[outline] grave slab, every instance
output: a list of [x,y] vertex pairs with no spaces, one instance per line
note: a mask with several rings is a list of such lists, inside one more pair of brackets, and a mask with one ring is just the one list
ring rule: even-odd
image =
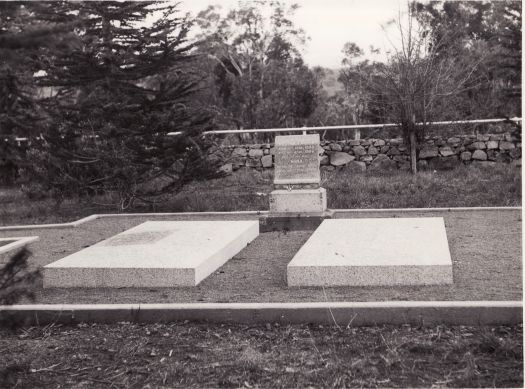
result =
[[258,236],[259,226],[258,221],[149,221],[43,267],[43,280],[44,288],[55,287],[164,287],[195,286],[224,264]]
[[275,190],[271,192],[269,204],[270,213],[274,214],[279,213],[323,213],[327,208],[326,189],[322,188],[316,189],[308,189],[288,191],[289,190]]
[[357,286],[398,285],[431,285],[452,283],[452,264],[443,217],[431,217],[429,218],[382,218],[360,219],[334,219],[324,220],[287,266],[287,276],[288,286]]

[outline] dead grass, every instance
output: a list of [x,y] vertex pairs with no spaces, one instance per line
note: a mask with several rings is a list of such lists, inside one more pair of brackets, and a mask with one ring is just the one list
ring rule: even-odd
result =
[[323,186],[327,188],[331,208],[423,208],[446,207],[511,206],[519,206],[521,202],[521,169],[505,165],[487,168],[460,166],[450,171],[423,171],[414,176],[408,172],[396,172],[392,173],[384,172],[358,174],[350,173],[345,169],[325,174]]
[[10,331],[0,328],[0,387],[75,387],[79,388],[114,387],[132,388],[147,387],[244,387],[248,388],[333,387],[523,387],[522,326],[489,328],[436,326],[428,328],[406,326],[360,327],[331,327],[298,325],[281,327],[277,325],[254,326],[183,323],[144,325],[123,323],[116,325],[93,325],[32,327]]
[[[435,172],[431,171],[421,172],[414,176],[407,172],[399,171],[384,173],[352,173],[344,168],[332,172],[322,171],[322,186],[328,189],[328,208],[377,208],[515,206],[521,205],[521,169],[503,164],[495,167],[481,168],[460,166],[453,170]],[[252,169],[241,169],[230,176],[220,179],[188,185],[180,194],[156,204],[138,204],[124,212],[180,212],[266,210],[268,206],[268,193],[272,190],[273,174],[270,170],[259,171]],[[123,211],[112,205],[109,197],[99,197],[90,202],[65,201],[58,210],[51,199],[29,201],[18,188],[0,188],[0,225],[61,222],[73,220],[96,213],[117,213]]]

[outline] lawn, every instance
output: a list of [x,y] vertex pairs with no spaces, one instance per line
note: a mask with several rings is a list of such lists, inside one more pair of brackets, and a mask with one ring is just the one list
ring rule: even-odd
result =
[[[521,206],[521,169],[510,165],[501,165],[487,168],[461,166],[449,171],[424,171],[415,175],[402,171],[353,173],[344,168],[334,171],[322,171],[322,185],[328,192],[328,207],[333,209],[354,208],[401,208],[503,206]],[[0,188],[0,225],[64,222],[73,220],[96,213],[139,212],[174,212],[268,210],[268,194],[272,191],[273,172],[269,170],[241,169],[224,178],[210,181],[190,184],[180,193],[155,204],[144,204],[136,203],[133,208],[119,210],[109,196],[95,198],[88,201],[67,200],[57,209],[51,199],[28,200],[19,187]]]
[[427,328],[409,326],[347,327],[340,328],[306,325],[281,326],[269,324],[254,326],[232,325],[210,325],[186,322],[182,323],[144,325],[125,323],[114,325],[93,325],[32,327],[14,330],[0,329],[0,387],[34,387],[119,388],[164,387],[196,388],[209,387],[239,388],[374,387],[523,387],[523,347],[522,326],[485,328],[440,326]]

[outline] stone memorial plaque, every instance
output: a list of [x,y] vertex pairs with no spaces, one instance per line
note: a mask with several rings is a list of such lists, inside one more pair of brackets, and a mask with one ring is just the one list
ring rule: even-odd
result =
[[132,233],[128,233],[119,235],[104,242],[106,246],[136,245],[152,244],[164,238],[175,231],[146,231],[148,232]]
[[275,140],[275,173],[274,184],[278,185],[285,184],[320,184],[320,170],[319,145],[320,139],[318,134],[311,134],[308,135],[277,136]]

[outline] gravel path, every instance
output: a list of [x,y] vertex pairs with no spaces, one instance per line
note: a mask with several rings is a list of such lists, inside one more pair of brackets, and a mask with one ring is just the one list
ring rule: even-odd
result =
[[[349,287],[323,288],[288,288],[286,284],[286,266],[293,256],[309,237],[313,231],[305,231],[261,233],[258,238],[198,286],[193,288],[178,288],[64,289],[60,288],[42,289],[41,282],[36,291],[36,303],[165,303],[188,302],[302,302],[327,301],[443,300],[522,300],[521,210],[445,211],[428,211],[421,212],[371,212],[367,211],[337,214],[337,218],[390,217],[421,217],[440,216],[444,217],[453,264],[454,285],[443,286],[393,287]],[[39,235],[41,240],[29,245],[34,255],[29,259],[33,269],[50,263],[148,220],[241,220],[256,219],[255,215],[236,215],[192,216],[105,218],[86,223],[76,228],[58,229],[39,229],[20,231],[0,231],[0,237]]]

